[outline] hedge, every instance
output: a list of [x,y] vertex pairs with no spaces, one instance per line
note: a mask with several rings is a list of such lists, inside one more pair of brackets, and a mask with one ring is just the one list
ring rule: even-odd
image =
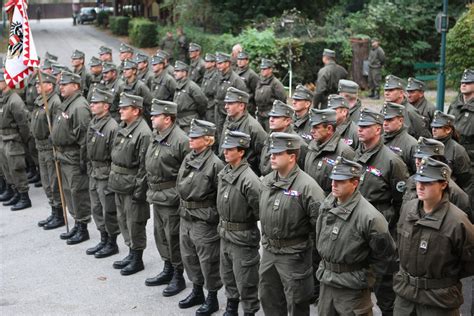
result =
[[110,19],[110,28],[113,34],[120,35],[128,35],[128,33],[130,18],[126,16],[111,16]]
[[156,36],[157,32],[156,28],[156,24],[144,18],[135,18],[130,21],[129,26],[129,36],[132,44],[138,47],[153,47],[157,45]]
[[97,26],[101,26],[106,27],[108,23],[109,19],[109,17],[110,13],[106,11],[102,10],[104,11],[99,11],[99,13],[97,15],[96,24]]

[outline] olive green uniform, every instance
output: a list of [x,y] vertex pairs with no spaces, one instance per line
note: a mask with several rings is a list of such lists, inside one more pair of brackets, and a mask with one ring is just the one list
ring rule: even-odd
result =
[[401,158],[405,163],[408,168],[408,171],[412,174],[416,172],[416,169],[414,157],[418,143],[416,139],[409,135],[407,130],[404,126],[401,129],[395,132],[391,133],[384,133],[384,144],[391,150]]
[[206,70],[205,68],[205,64],[204,60],[200,57],[190,62],[189,71],[189,79],[193,81],[200,86],[201,86],[203,79],[204,74]]
[[174,52],[176,44],[175,39],[172,37],[170,38],[166,36],[161,40],[160,44],[160,48],[168,53],[170,57],[174,56]]
[[92,96],[93,90],[97,88],[101,89],[104,87],[102,86],[103,78],[102,73],[98,75],[95,75],[91,74],[90,77],[90,84],[88,87],[88,93],[86,97],[89,102]]
[[370,49],[368,59],[369,72],[368,75],[368,81],[369,89],[374,90],[378,90],[380,86],[382,79],[382,67],[385,63],[385,54],[383,49],[379,45],[379,47]]
[[237,75],[243,80],[247,88],[247,90],[250,96],[249,102],[247,106],[247,109],[252,116],[255,117],[256,106],[255,101],[255,94],[258,83],[260,79],[257,73],[247,65],[246,67],[242,68],[237,68],[236,71]]
[[204,116],[207,108],[207,99],[200,87],[193,81],[188,78],[184,78],[177,81],[176,90],[174,96],[173,102],[177,104],[178,106],[177,122],[181,129],[186,132],[189,130],[192,119],[199,118]]
[[348,78],[348,72],[341,66],[337,64],[333,61],[331,61],[323,67],[318,71],[315,95],[314,93],[313,106],[316,108],[322,109],[327,108],[327,102],[329,94],[337,94],[338,88],[339,80]]
[[133,250],[143,250],[146,246],[146,225],[147,221],[150,216],[150,210],[149,205],[146,201],[146,181],[145,156],[152,134],[152,133],[144,119],[140,117],[129,125],[124,122],[120,124],[114,140],[111,155],[112,160],[111,171],[109,177],[109,189],[115,192],[115,199],[117,210],[117,216],[119,227],[126,245]]
[[404,118],[405,118],[404,124],[408,129],[408,133],[416,139],[417,139],[421,136],[428,138],[431,138],[431,134],[429,125],[427,125],[423,117],[416,109],[413,105],[409,103],[407,99],[404,96],[404,100],[400,104],[405,106]]
[[137,76],[138,80],[139,80],[146,84],[149,82],[150,78],[154,77],[153,76],[152,72],[148,69],[148,67],[140,71],[137,70]]
[[204,73],[203,78],[201,85],[201,88],[208,101],[207,103],[207,107],[205,116],[205,120],[211,122],[216,123],[215,114],[215,101],[214,99],[217,92],[218,86],[218,81],[219,73],[217,69],[213,68],[214,69],[208,70]]
[[261,124],[265,131],[270,132],[268,117],[269,118],[268,114],[272,108],[274,100],[279,100],[286,103],[287,97],[285,89],[282,83],[273,75],[266,78],[261,77],[255,89],[254,97],[257,110],[257,121]]
[[91,82],[91,76],[87,71],[84,65],[83,67],[82,65],[81,69],[77,70],[78,69],[74,69],[74,73],[80,76],[81,78],[81,87],[83,96],[86,97],[88,96],[89,89]]
[[349,116],[352,121],[353,121],[356,125],[358,121],[360,116],[360,112],[362,108],[362,104],[360,99],[357,99],[356,103],[353,107],[349,109]]
[[433,120],[434,116],[434,113],[436,109],[435,105],[429,101],[424,97],[422,97],[417,103],[412,105],[417,109],[417,110],[424,118],[426,126],[430,126],[430,124]]
[[124,84],[122,92],[133,95],[139,96],[143,98],[143,108],[144,110],[143,115],[148,123],[150,116],[149,114],[151,109],[151,104],[153,96],[150,90],[146,84],[137,78],[133,82],[129,83],[124,79]]
[[298,117],[295,115],[293,126],[294,131],[304,139],[307,144],[312,140],[312,137],[311,132],[312,128],[310,120],[310,113],[308,109],[308,112],[304,115],[302,117]]
[[148,86],[152,94],[153,98],[160,100],[169,101],[173,100],[177,84],[175,79],[164,70],[161,70],[160,74],[152,76],[148,81]]
[[113,102],[110,109],[110,113],[113,118],[118,122],[120,121],[119,106],[120,98],[120,94],[124,91],[125,83],[118,76],[114,81],[106,82],[103,83],[103,87],[99,88],[107,91],[113,94],[114,96]]
[[357,132],[358,128],[356,124],[348,117],[346,121],[336,127],[336,132],[337,132],[341,135],[341,139],[343,140],[345,144],[356,150],[359,144],[359,141]]

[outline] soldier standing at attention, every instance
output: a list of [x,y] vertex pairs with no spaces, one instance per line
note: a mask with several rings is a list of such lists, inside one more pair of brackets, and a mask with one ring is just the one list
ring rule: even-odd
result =
[[160,45],[160,49],[167,52],[170,55],[168,56],[173,56],[174,54],[175,47],[176,45],[174,37],[172,32],[167,32],[165,37],[161,40]]
[[[181,254],[186,272],[193,284],[193,290],[184,300],[179,301],[179,308],[184,309],[203,304],[196,310],[196,315],[210,315],[220,309],[217,297],[217,291],[222,287],[222,283],[219,272],[219,254],[220,240],[217,228],[219,217],[216,205],[218,174],[223,168],[224,164],[212,151],[216,129],[214,124],[206,121],[198,120],[192,120],[189,132],[189,145],[192,150],[184,159],[178,173],[177,188],[180,199],[179,213],[181,217],[180,228],[180,240]],[[208,297],[204,298],[203,285],[208,291]]]
[[299,152],[301,141],[298,135],[277,132],[271,134],[270,154],[273,171],[263,178],[259,205],[262,234],[262,243],[263,249],[259,272],[260,277],[259,286],[259,293],[264,314],[273,316],[300,315],[309,315],[309,307],[313,294],[312,242],[310,236],[314,229],[315,222],[318,216],[319,207],[324,198],[324,193],[317,183],[297,166]]
[[88,91],[87,100],[90,102],[93,90],[97,88],[103,88],[101,84],[101,83],[103,79],[103,73],[102,75],[103,68],[101,60],[94,56],[93,56],[88,64],[90,68],[90,87],[89,85],[87,89]]
[[342,139],[346,145],[350,146],[354,149],[357,149],[359,143],[357,133],[357,125],[351,120],[350,115],[349,105],[345,98],[340,95],[330,95],[328,99],[328,108],[336,111],[336,131],[340,134]]
[[270,131],[268,114],[272,107],[275,100],[278,100],[284,103],[287,101],[287,97],[285,89],[283,85],[273,74],[274,62],[266,58],[262,58],[260,66],[260,79],[255,90],[255,102],[257,109],[257,119],[263,127],[265,131],[269,132]]
[[429,126],[433,119],[436,108],[431,102],[426,99],[424,93],[426,84],[422,81],[418,80],[414,78],[408,78],[408,83],[406,87],[408,102],[414,106],[417,110],[425,119],[426,126]]
[[73,72],[81,77],[81,85],[82,93],[85,98],[88,94],[88,90],[91,83],[91,76],[87,71],[85,67],[85,55],[82,51],[76,50],[72,53],[71,60],[71,64],[73,68]]
[[113,62],[112,51],[112,49],[108,47],[104,46],[100,46],[99,51],[99,59],[103,62]]
[[124,81],[123,92],[126,92],[128,94],[139,96],[143,99],[143,114],[146,121],[148,124],[149,115],[151,107],[152,95],[147,85],[142,81],[138,79],[137,74],[137,63],[131,60],[126,60],[123,65],[123,73]]
[[338,88],[339,80],[348,78],[348,72],[343,67],[339,65],[335,62],[336,56],[335,51],[328,49],[324,49],[322,59],[324,66],[319,70],[317,78],[316,87],[316,91],[314,95],[313,106],[319,109],[323,109],[327,107],[327,99],[329,95],[337,93]]
[[156,56],[163,58],[165,66],[165,70],[172,76],[174,76],[174,68],[172,64],[170,63],[171,57],[173,55],[167,54],[169,53],[163,50],[161,50],[157,52]]
[[247,88],[247,90],[250,96],[248,107],[248,111],[251,116],[255,117],[256,113],[256,107],[254,98],[257,86],[259,81],[259,77],[251,67],[250,69],[249,60],[249,55],[245,52],[242,51],[237,54],[236,62],[237,68],[236,66],[235,70],[238,75],[244,82]]
[[201,88],[207,99],[207,108],[205,116],[205,120],[211,122],[215,122],[215,100],[214,100],[218,87],[218,71],[216,67],[216,58],[214,54],[207,53],[204,59],[205,63],[204,64],[205,70],[201,84]]
[[295,117],[294,121],[293,126],[294,131],[304,139],[307,144],[312,140],[311,132],[312,128],[310,120],[310,110],[312,106],[312,101],[314,96],[312,91],[308,89],[303,85],[299,84],[295,89],[294,93],[292,97],[292,105],[295,112]]
[[187,60],[188,54],[188,40],[184,32],[182,27],[178,27],[176,30],[177,39],[176,37],[178,54],[177,57],[176,61],[181,61],[185,63],[189,60]]
[[177,104],[172,102],[154,99],[152,105],[152,114],[153,137],[147,150],[145,163],[148,184],[147,201],[153,206],[154,220],[154,232],[155,242],[159,253],[164,263],[163,271],[155,277],[145,279],[146,286],[168,285],[163,291],[163,296],[173,296],[181,292],[186,287],[183,275],[183,265],[180,251],[179,238],[180,217],[179,212],[179,198],[176,186],[178,171],[186,155],[190,152],[188,137],[176,123],[177,109]]
[[322,203],[316,226],[316,248],[322,259],[316,273],[318,279],[321,283],[320,299],[318,305],[318,315],[372,315],[371,289],[375,283],[374,272],[381,271],[395,258],[395,243],[390,234],[387,221],[379,211],[364,198],[358,189],[360,178],[364,172],[362,165],[339,156],[329,176],[332,180],[332,193]]
[[355,123],[357,123],[359,119],[360,115],[360,111],[362,110],[362,106],[360,98],[358,96],[359,89],[359,85],[353,81],[348,80],[344,79],[341,79],[338,84],[338,94],[342,96],[347,102],[349,106],[349,116],[351,120]]
[[114,95],[113,102],[109,111],[112,117],[118,122],[120,121],[119,107],[120,95],[124,88],[124,82],[119,78],[118,73],[117,67],[115,64],[108,62],[104,62],[102,74],[103,74],[103,81],[100,86],[106,91],[110,92]]
[[368,82],[369,88],[371,91],[369,98],[380,99],[380,86],[382,79],[382,68],[385,63],[385,54],[383,49],[379,46],[380,42],[377,38],[373,38],[371,42],[371,49],[369,53],[368,60],[369,65]]
[[202,83],[203,77],[205,70],[204,61],[201,56],[201,46],[198,44],[194,43],[190,43],[189,46],[189,55],[190,59],[189,74],[189,78],[193,81],[200,86]]
[[152,134],[142,115],[143,109],[143,97],[122,93],[120,101],[120,116],[121,122],[113,143],[111,155],[112,161],[109,179],[109,187],[115,194],[118,224],[126,245],[129,249],[129,253],[123,260],[113,262],[114,269],[121,269],[120,274],[125,275],[131,275],[144,269],[142,257],[143,251],[146,247],[146,224],[150,214],[149,205],[146,201],[146,181],[145,156]]
[[233,316],[238,314],[239,298],[242,303],[245,315],[254,315],[259,310],[258,289],[258,273],[260,257],[258,250],[260,241],[260,232],[257,225],[259,213],[260,181],[249,165],[245,158],[245,151],[250,145],[251,140],[250,135],[236,131],[228,131],[225,135],[221,148],[223,148],[225,160],[227,164],[218,176],[217,208],[220,216],[218,231],[221,238],[220,263],[221,278],[224,284],[227,300],[226,315]]
[[122,76],[123,72],[123,67],[126,60],[132,60],[134,53],[134,48],[124,43],[122,43],[120,44],[119,53],[120,64],[118,67],[118,72],[120,77]]
[[168,73],[165,69],[165,65],[164,58],[157,56],[153,56],[151,60],[153,75],[149,78],[148,82],[148,86],[154,98],[160,100],[169,101],[173,100],[176,88],[176,81],[174,77]]
[[149,57],[146,55],[141,53],[137,53],[134,58],[133,60],[137,65],[137,78],[144,83],[147,84],[149,80],[152,75],[149,69]]

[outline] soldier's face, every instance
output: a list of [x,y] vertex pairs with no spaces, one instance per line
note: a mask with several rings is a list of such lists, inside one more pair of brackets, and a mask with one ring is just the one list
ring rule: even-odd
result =
[[230,62],[219,62],[221,63],[217,63],[217,68],[220,72],[225,73],[227,72],[230,67]]
[[162,131],[164,128],[166,124],[165,121],[165,115],[161,114],[159,115],[155,115],[151,116],[152,127],[158,131]]
[[174,72],[174,76],[176,80],[180,80],[186,76],[187,72],[182,70],[175,70]]
[[229,103],[225,103],[225,108],[228,116],[230,117],[234,117],[240,114],[244,111],[245,107],[245,104],[238,102],[231,102]]
[[260,73],[262,77],[266,78],[270,76],[271,76],[272,72],[273,69],[271,68],[265,68],[261,69]]
[[357,187],[359,181],[355,179],[349,179],[345,180],[332,180],[331,189],[332,187],[332,195],[340,201],[341,201],[345,202],[353,193]]
[[281,117],[270,116],[269,119],[269,127],[272,131],[276,131],[279,132],[285,130],[291,123],[291,119],[283,116]]
[[316,140],[317,143],[323,143],[332,136],[329,125],[322,124],[319,124],[312,126],[311,133],[312,137]]
[[60,92],[62,97],[66,98],[72,95],[79,90],[78,87],[78,85],[74,83],[69,83],[67,84],[61,84],[60,87]]
[[357,100],[357,94],[352,94],[344,92],[340,92],[339,95],[343,97],[349,103],[350,107],[354,106]]
[[96,116],[101,117],[105,114],[108,107],[108,104],[103,102],[92,102],[94,103],[90,103],[90,105],[91,113]]
[[441,127],[432,127],[432,132],[434,140],[435,139],[442,139],[449,136],[452,132],[452,128],[449,126],[445,126]]
[[161,72],[164,68],[164,64],[163,63],[159,63],[157,64],[153,64],[152,67],[153,72],[157,73]]
[[216,67],[216,63],[214,62],[205,62],[205,69],[208,70],[212,69]]
[[130,78],[134,75],[136,70],[132,68],[128,68],[130,69],[124,69],[123,73],[124,77],[128,79],[129,78]]
[[71,62],[71,63],[73,67],[77,67],[83,64],[83,59],[74,58],[76,59],[72,59]]
[[415,104],[416,103],[424,96],[424,92],[420,90],[416,90],[412,91],[407,91],[407,96],[408,100],[411,104]]
[[99,55],[99,59],[104,62],[108,62],[112,61],[112,55],[108,53],[104,53]]
[[123,61],[127,59],[129,59],[134,55],[130,52],[120,52],[119,57],[120,61]]
[[448,184],[444,181],[422,182],[416,181],[416,188],[418,199],[424,202],[435,202],[441,200],[443,192],[447,185]]
[[311,105],[311,101],[305,100],[292,99],[292,105],[295,112],[299,113],[303,112],[307,112],[309,108]]
[[203,150],[207,147],[207,142],[204,136],[200,137],[190,137],[189,140],[189,147],[195,151],[197,152],[201,152]]
[[52,91],[54,87],[52,83],[49,83],[43,82],[43,84],[40,84],[38,81],[36,84],[36,89],[38,94],[41,94],[43,90],[46,94],[47,94],[51,92]]
[[397,131],[401,129],[403,126],[403,118],[401,117],[393,117],[395,118],[388,119],[384,119],[383,128],[384,132],[388,133],[392,133]]
[[145,62],[139,62],[137,65],[138,70],[143,70],[147,68],[148,64]]
[[238,150],[238,148],[225,148],[223,152],[224,154],[225,162],[231,165],[235,165],[239,163],[240,163],[241,160],[245,152],[246,151],[241,150]]
[[288,166],[296,161],[296,155],[294,154],[288,154],[285,150],[284,152],[276,153],[272,153],[270,157],[271,166],[272,170],[283,171],[284,171],[289,168],[288,167]]
[[380,134],[380,131],[381,127],[377,124],[373,124],[375,125],[365,126],[358,126],[358,137],[360,142],[365,143],[369,143],[373,140]]
[[100,65],[96,66],[94,66],[90,67],[90,69],[91,73],[95,75],[99,75],[102,71],[102,66]]
[[404,93],[402,89],[387,89],[385,90],[384,91],[384,95],[385,101],[390,102],[399,103],[403,101]]
[[198,51],[190,51],[189,53],[189,57],[192,59],[198,58],[200,54],[200,52]]
[[461,83],[460,90],[461,93],[464,94],[469,94],[474,93],[474,82],[469,82],[471,83]]
[[131,106],[124,106],[119,108],[120,118],[123,121],[127,124],[134,121],[138,116],[139,114],[140,113],[138,108],[135,108]]
[[243,68],[247,66],[249,64],[249,60],[247,59],[238,59],[237,62],[237,64],[239,68]]
[[334,109],[336,110],[336,121],[337,125],[341,124],[345,121],[347,117],[349,112],[347,108],[342,107]]
[[106,71],[108,72],[104,72],[103,75],[104,80],[108,82],[115,79],[116,77],[116,72],[114,71]]

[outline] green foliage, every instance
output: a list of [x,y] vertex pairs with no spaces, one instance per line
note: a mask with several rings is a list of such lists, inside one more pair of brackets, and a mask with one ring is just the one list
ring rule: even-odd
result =
[[135,18],[130,21],[129,26],[129,33],[130,39],[133,44],[138,47],[151,47],[156,46],[157,42],[156,40],[157,36],[156,24],[144,18]]
[[446,64],[448,83],[452,86],[458,86],[463,70],[469,67],[474,67],[474,5],[470,5],[468,9],[458,20],[454,27],[448,31],[447,37]]
[[99,26],[104,26],[104,27],[108,25],[109,17],[109,12],[105,11],[99,11],[98,15],[97,13],[96,25]]
[[111,16],[110,19],[110,28],[113,34],[120,35],[128,35],[128,33],[130,18],[127,16]]

